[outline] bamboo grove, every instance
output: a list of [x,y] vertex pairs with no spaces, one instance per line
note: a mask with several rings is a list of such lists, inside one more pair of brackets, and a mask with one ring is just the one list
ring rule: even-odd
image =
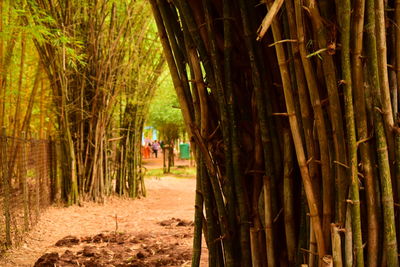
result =
[[192,266],[199,266],[202,232],[208,246],[209,266],[333,266],[399,266],[397,237],[400,233],[400,219],[398,209],[400,198],[400,133],[398,125],[400,71],[400,1],[362,0],[341,0],[335,1],[295,0],[234,1],[222,0],[150,0],[164,52],[174,83],[187,129],[197,150],[198,172],[196,194],[195,231]]
[[[27,137],[36,136],[40,133],[40,138],[51,136],[59,141],[60,147],[58,154],[61,163],[61,179],[56,183],[60,198],[70,204],[78,203],[83,199],[102,201],[104,197],[114,192],[132,197],[146,195],[141,165],[140,148],[144,122],[147,116],[150,101],[164,71],[165,61],[160,53],[161,46],[157,39],[156,28],[152,19],[150,7],[146,1],[110,1],[106,0],[94,1],[24,0],[18,1],[0,0],[1,23],[0,54],[1,63],[0,102],[0,127],[6,128],[9,134],[18,137],[24,132]],[[16,156],[20,148],[14,148]],[[15,112],[15,116],[7,115]],[[26,115],[22,116],[25,109]]]

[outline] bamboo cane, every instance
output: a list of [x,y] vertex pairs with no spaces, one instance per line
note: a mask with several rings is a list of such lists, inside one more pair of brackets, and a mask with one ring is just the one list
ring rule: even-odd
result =
[[[313,117],[309,95],[307,89],[307,84],[302,64],[300,51],[299,46],[300,41],[297,36],[294,6],[292,1],[286,1],[285,4],[287,15],[288,25],[290,33],[290,38],[298,41],[291,43],[291,46],[293,55],[294,67],[296,78],[297,83],[296,84],[299,96],[300,107],[304,130],[306,148],[307,152],[307,158],[311,159],[315,158],[315,148],[312,134],[313,130],[313,123],[312,119]],[[310,175],[313,181],[316,179],[317,167],[314,159],[309,163]],[[326,163],[322,163],[322,166],[327,165]],[[321,130],[326,128],[322,126]],[[317,124],[320,120],[317,119]],[[319,145],[321,146],[321,142]]]
[[250,22],[246,3],[242,0],[238,3],[240,4],[240,9],[243,26],[246,38],[245,40],[250,60],[252,72],[252,78],[255,95],[258,116],[260,127],[261,139],[263,147],[266,174],[264,178],[264,200],[269,205],[265,205],[266,233],[266,238],[267,258],[268,266],[276,266],[273,232],[272,225],[272,209],[271,196],[271,191],[266,191],[271,189],[271,180],[273,176],[273,161],[270,153],[272,146],[269,141],[270,139],[270,133],[267,120],[265,119],[267,112],[263,101],[264,97],[263,88],[261,78],[260,68],[255,57],[256,55],[253,41],[251,38]]
[[297,27],[297,35],[299,43],[299,50],[308,86],[311,101],[313,108],[318,135],[318,143],[320,148],[323,185],[323,215],[324,237],[326,238],[329,233],[327,230],[331,222],[331,203],[330,205],[331,197],[330,191],[332,177],[331,179],[329,160],[330,162],[328,141],[325,120],[321,104],[317,83],[310,60],[306,56],[304,29],[301,11],[300,2],[296,2],[296,6],[295,10]]
[[385,17],[385,13],[384,1],[375,0],[375,24],[376,48],[378,68],[381,96],[383,117],[388,131],[387,134],[389,139],[394,137],[390,132],[394,124],[394,120],[393,113],[390,96],[389,83],[389,79],[387,68],[387,51]]
[[284,133],[284,196],[284,211],[285,225],[286,241],[288,253],[288,257],[289,265],[293,266],[295,263],[295,252],[296,246],[295,225],[294,202],[294,197],[293,190],[294,192],[293,183],[293,153],[292,142],[289,130],[285,130]]
[[162,44],[165,57],[170,70],[175,89],[176,89],[183,116],[185,121],[185,125],[187,125],[187,130],[190,136],[191,132],[189,125],[191,124],[192,120],[190,112],[185,96],[183,87],[182,82],[179,78],[178,70],[177,69],[168,40],[168,37],[163,24],[163,21],[155,0],[150,1],[152,8],[153,14],[156,21],[157,26],[160,39]]
[[[352,61],[352,77],[354,92],[354,98],[359,100],[354,102],[355,117],[356,121],[358,140],[364,140],[368,138],[367,116],[366,112],[363,79],[362,53],[363,33],[363,29],[365,4],[365,0],[359,0],[354,3],[355,16],[353,28]],[[376,200],[376,194],[374,184],[374,179],[370,157],[370,147],[369,142],[363,142],[359,144],[361,159],[363,166],[365,180],[367,212],[368,216],[367,255],[367,266],[377,266],[378,262],[378,228]]]
[[[282,44],[277,44],[275,47],[279,64],[283,86],[286,105],[288,116],[295,147],[297,158],[299,164],[304,186],[308,200],[310,211],[310,215],[313,222],[313,227],[315,228],[315,232],[318,249],[318,254],[321,259],[326,253],[324,238],[321,222],[318,213],[317,203],[315,198],[307,165],[303,146],[297,120],[295,113],[293,95],[289,76],[287,66],[285,53]],[[275,20],[271,25],[275,41],[276,42],[282,40],[279,26]]]
[[[340,163],[347,165],[345,140],[343,127],[342,114],[337,86],[337,82],[335,66],[331,54],[330,56],[326,50],[320,54],[323,60],[322,69],[323,67],[324,78],[328,93],[329,105],[329,111],[332,128],[335,153],[335,160]],[[340,223],[344,223],[345,209],[345,201],[347,194],[347,190],[349,182],[346,178],[347,176],[346,170],[341,164],[336,164],[336,173],[337,198],[336,203],[338,212],[336,214],[336,221]],[[320,49],[323,49],[328,47],[326,32],[316,2],[313,0],[306,0],[306,4],[309,9],[314,31],[317,35],[318,44]]]
[[[196,186],[195,209],[195,214],[194,225],[195,225],[193,241],[192,260],[191,267],[199,267],[200,265],[201,250],[202,242],[202,236],[203,214],[203,198],[202,187],[201,166],[197,163],[196,170]],[[200,152],[197,152],[196,159],[200,158]]]
[[331,237],[332,243],[332,247],[333,265],[336,267],[341,267],[343,266],[342,257],[342,250],[341,239],[339,231],[339,228],[334,224],[332,224],[331,227],[331,231],[332,239]]
[[353,101],[353,94],[351,74],[350,55],[350,37],[351,33],[350,26],[350,15],[351,5],[350,1],[345,0],[338,3],[338,10],[341,15],[340,18],[342,32],[341,37],[342,49],[341,53],[342,73],[343,82],[345,87],[344,91],[345,105],[346,126],[347,130],[348,156],[350,163],[350,169],[351,187],[350,192],[352,211],[353,247],[356,261],[356,266],[364,266],[364,256],[362,240],[360,203],[357,160],[357,153],[356,134],[354,118]]
[[[249,260],[250,251],[249,238],[248,234],[249,230],[249,225],[248,223],[250,220],[247,208],[249,204],[248,195],[244,186],[243,187],[244,182],[243,171],[240,162],[241,157],[238,122],[237,116],[238,104],[234,96],[233,79],[232,54],[232,34],[233,24],[231,19],[230,19],[233,13],[231,4],[229,0],[224,0],[223,10],[224,22],[224,86],[226,93],[227,110],[230,123],[230,134],[233,171],[234,186],[234,190],[236,194],[240,217],[239,223],[241,228],[240,233],[241,249],[243,253],[242,260],[242,265],[249,265],[250,258]],[[260,239],[260,231],[257,231],[258,239]],[[255,221],[257,225],[260,221]]]
[[3,213],[5,220],[5,225],[4,229],[5,233],[5,245],[7,249],[12,245],[11,232],[11,222],[10,199],[11,201],[10,194],[10,178],[11,180],[10,174],[8,170],[8,164],[7,159],[8,161],[7,148],[7,139],[6,130],[4,126],[1,130],[1,154],[2,176],[1,183],[4,192],[3,203]]
[[[214,74],[215,88],[212,88],[215,93],[217,99],[220,116],[219,114],[224,145],[226,180],[225,185],[226,203],[229,223],[230,239],[231,246],[237,243],[235,240],[235,235],[233,235],[235,226],[235,208],[236,204],[233,185],[234,177],[232,166],[232,143],[230,134],[232,130],[229,122],[227,106],[224,91],[222,79],[222,68],[218,57],[213,23],[211,15],[211,9],[209,0],[202,0],[209,42],[210,52],[210,57],[213,68],[213,73],[206,73],[210,75]],[[243,196],[241,200],[238,197],[240,220],[240,238],[242,259],[244,266],[250,266],[250,261],[249,226],[246,222],[248,221],[246,208],[244,205]],[[226,255],[226,266],[234,266],[234,264],[239,264],[239,260],[236,258],[238,255],[224,247]]]
[[368,0],[366,3],[366,10],[367,18],[365,27],[366,29],[366,50],[368,58],[368,63],[367,65],[372,84],[371,89],[371,93],[374,109],[372,113],[374,124],[374,130],[376,137],[376,145],[379,168],[380,182],[382,193],[381,199],[382,201],[384,233],[384,245],[388,266],[398,266],[397,243],[395,227],[393,200],[393,195],[391,179],[387,141],[385,132],[384,117],[381,113],[381,108],[382,104],[381,100],[380,83],[379,76],[375,34],[375,12],[374,3],[372,0]]

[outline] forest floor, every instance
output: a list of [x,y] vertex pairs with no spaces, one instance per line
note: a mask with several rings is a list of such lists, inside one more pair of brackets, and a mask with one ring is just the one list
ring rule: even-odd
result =
[[[9,251],[0,260],[0,266],[8,267],[15,266],[148,266],[190,266],[193,229],[195,182],[193,175],[186,178],[162,175],[146,177],[147,197],[133,200],[127,198],[111,197],[106,199],[104,204],[86,202],[79,206],[66,207],[54,206],[49,208],[42,214],[39,222],[27,235],[22,245]],[[150,172],[162,167],[162,157],[144,160],[144,165]],[[188,168],[189,161],[178,161],[174,164],[183,169]],[[205,244],[203,244],[202,266],[207,266],[207,260]]]

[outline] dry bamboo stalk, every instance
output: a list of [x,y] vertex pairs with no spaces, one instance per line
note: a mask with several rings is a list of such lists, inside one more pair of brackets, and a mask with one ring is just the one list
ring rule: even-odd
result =
[[331,227],[331,231],[332,239],[331,237],[332,243],[332,247],[333,265],[336,267],[341,267],[343,266],[342,257],[342,252],[341,239],[339,231],[339,229],[336,224],[332,224]]
[[326,129],[326,125],[321,103],[318,86],[310,60],[306,55],[304,29],[302,16],[300,2],[296,2],[295,14],[297,25],[297,34],[299,43],[299,50],[308,86],[311,101],[314,113],[318,137],[318,141],[321,157],[321,166],[323,182],[323,223],[326,246],[329,246],[328,242],[329,238],[331,218],[331,203],[330,205],[331,197],[331,193],[330,195],[332,177],[331,176],[329,162],[330,161],[329,152],[328,137]]
[[[354,2],[354,10],[355,14],[353,22],[353,27],[352,62],[352,77],[354,92],[354,98],[359,100],[354,102],[355,117],[356,121],[358,139],[361,140],[368,138],[367,116],[366,112],[364,90],[363,64],[361,56],[362,56],[362,50],[364,22],[365,0],[359,0]],[[367,265],[373,267],[378,265],[378,226],[376,200],[376,196],[373,173],[370,156],[370,147],[369,142],[364,142],[360,144],[359,143],[361,159],[363,166],[366,191],[366,199],[368,219],[367,252]]]
[[[299,44],[301,42],[298,38],[296,28],[295,13],[293,3],[292,1],[286,1],[285,4],[290,33],[290,37],[298,41],[291,43],[292,52],[294,60],[294,67],[296,78],[296,82],[299,98],[301,114],[303,123],[307,154],[307,158],[310,159],[315,158],[315,148],[312,134],[313,130],[313,116],[308,91],[306,79],[300,55]],[[317,167],[314,159],[313,161],[309,163],[310,175],[314,181],[317,170]],[[322,167],[323,166],[328,164],[322,163]],[[316,119],[316,124],[320,120]]]
[[257,40],[261,40],[262,39],[269,28],[271,26],[272,22],[279,11],[284,1],[285,0],[275,0],[273,4],[269,7],[269,10],[267,14],[264,18],[258,30],[257,31],[258,37],[257,35]]
[[[19,129],[20,121],[21,113],[20,115],[21,110],[20,109],[21,101],[21,97],[24,72],[25,63],[26,51],[26,34],[23,33],[21,37],[21,52],[19,69],[18,90],[16,104],[15,108],[14,123],[13,132],[12,136],[16,137],[18,129]],[[14,147],[14,143],[12,146]]]
[[[315,232],[318,249],[318,255],[322,258],[326,253],[326,249],[321,221],[318,212],[318,206],[313,189],[308,169],[299,128],[298,127],[297,117],[295,115],[293,94],[290,81],[285,53],[282,44],[275,45],[283,86],[286,105],[291,130],[294,142],[295,149],[300,170],[309,205],[311,218]],[[275,20],[272,24],[272,29],[275,41],[276,42],[282,39],[278,23]]]
[[345,266],[348,267],[352,267],[354,262],[353,257],[353,242],[352,225],[351,220],[352,222],[351,212],[351,208],[348,204],[346,213],[345,232],[345,259]]
[[386,38],[385,13],[384,1],[379,0],[375,0],[375,29],[376,43],[378,62],[378,66],[381,95],[382,97],[382,110],[384,117],[385,123],[388,131],[387,134],[389,138],[393,138],[392,134],[390,134],[392,128],[394,124],[394,120],[393,113],[390,96],[389,81],[388,77],[387,64],[387,47]]
[[[324,74],[324,78],[328,93],[329,105],[329,111],[332,128],[335,153],[335,160],[339,162],[347,165],[345,138],[344,135],[342,115],[340,104],[339,94],[337,88],[337,80],[335,67],[332,56],[328,54],[328,50],[320,54],[324,63],[322,65]],[[345,203],[347,188],[349,183],[347,178],[347,170],[342,166],[336,164],[336,191],[337,198],[336,203],[338,207],[338,211],[336,215],[337,222],[341,224],[344,222],[345,212]],[[325,27],[322,22],[322,18],[319,12],[317,3],[313,0],[306,0],[308,10],[309,9],[314,31],[317,35],[319,49],[328,48],[328,44]],[[330,214],[325,215],[329,216]]]

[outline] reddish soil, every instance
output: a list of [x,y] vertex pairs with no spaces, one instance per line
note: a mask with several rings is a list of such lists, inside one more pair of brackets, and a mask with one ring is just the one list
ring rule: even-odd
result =
[[[15,266],[147,266],[190,266],[193,231],[193,224],[195,179],[186,179],[170,177],[148,178],[146,184],[148,194],[146,198],[133,200],[125,198],[110,197],[102,204],[87,202],[81,206],[63,207],[51,207],[43,213],[39,222],[29,233],[21,246],[11,250],[0,260],[0,266],[8,267]],[[152,158],[145,161],[148,168],[154,168],[161,167],[161,159]],[[206,250],[204,243],[202,265],[207,267]],[[176,162],[180,165],[187,165],[189,162]]]

